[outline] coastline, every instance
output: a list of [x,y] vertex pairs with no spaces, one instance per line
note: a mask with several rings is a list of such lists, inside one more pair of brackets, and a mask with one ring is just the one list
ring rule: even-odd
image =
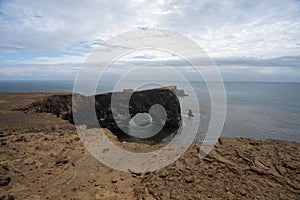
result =
[[[141,174],[120,172],[112,169],[102,164],[90,155],[78,137],[74,126],[66,121],[56,117],[49,113],[26,113],[14,110],[54,94],[67,94],[63,92],[39,93],[10,93],[0,94],[0,148],[1,152],[0,169],[0,193],[4,199],[10,195],[17,199],[36,199],[40,198],[59,199],[182,199],[190,198],[199,199],[295,199],[300,199],[300,143],[268,139],[263,141],[247,138],[221,138],[212,151],[202,161],[198,156],[199,145],[192,145],[176,162],[165,168],[151,173]],[[152,151],[159,146],[130,142],[119,142],[115,136],[107,130],[108,137],[121,147],[133,151]]]

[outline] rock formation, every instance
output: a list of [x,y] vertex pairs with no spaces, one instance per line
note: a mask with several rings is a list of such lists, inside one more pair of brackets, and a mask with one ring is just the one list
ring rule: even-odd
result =
[[[95,159],[85,147],[75,130],[73,125],[49,113],[23,112],[12,110],[37,102],[45,101],[48,97],[53,99],[53,93],[5,93],[0,95],[0,199],[129,199],[223,199],[300,199],[300,144],[295,142],[272,140],[257,140],[245,138],[221,138],[210,153],[203,159],[199,159],[200,145],[193,145],[173,163],[166,167],[150,173],[121,172],[108,167]],[[137,153],[153,152],[163,148],[165,144],[152,145],[132,142],[122,142],[106,128],[102,130],[109,140],[122,149]],[[68,118],[67,106],[61,106],[59,116],[64,116]],[[111,149],[106,149],[103,153],[108,153]],[[57,96],[65,95],[61,93]]]
[[[79,122],[89,128],[96,128],[98,127],[107,128],[114,132],[120,132],[120,129],[116,122],[119,124],[128,124],[131,118],[140,113],[149,113],[149,109],[154,105],[158,104],[164,107],[167,115],[165,125],[164,123],[164,128],[173,128],[175,129],[179,127],[181,122],[181,110],[179,101],[174,91],[177,88],[174,86],[138,91],[126,91],[120,92],[99,94],[94,96],[85,96],[77,94],[75,98],[77,100],[73,104],[74,107],[72,111],[72,95],[73,94],[55,95],[48,97],[41,101],[35,102],[20,109],[26,112],[30,111],[37,112],[44,112],[51,113],[60,118],[67,120],[71,123],[74,124],[73,114],[78,116],[76,122]],[[113,117],[111,101],[113,94],[117,96],[117,100],[121,102],[118,104],[119,114],[114,116]],[[97,121],[93,120],[89,112],[80,112],[84,110],[87,111],[93,109],[92,101],[94,102]],[[129,102],[129,107],[123,104],[132,92]],[[150,114],[154,122],[158,117],[154,113]],[[120,114],[128,112],[128,107],[130,116]],[[76,115],[79,111],[81,115]]]

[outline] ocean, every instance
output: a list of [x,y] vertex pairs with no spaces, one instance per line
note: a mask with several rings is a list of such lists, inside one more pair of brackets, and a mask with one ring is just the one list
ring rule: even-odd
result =
[[[227,99],[227,109],[225,122],[221,136],[228,137],[248,137],[258,139],[275,139],[300,142],[300,83],[287,83],[233,82],[225,82],[225,86]],[[7,93],[32,92],[72,92],[73,88],[73,81],[0,81],[0,93]],[[199,131],[204,133],[207,128],[208,122],[210,118],[210,97],[204,82],[191,82],[200,105],[200,116],[202,125]],[[189,102],[194,96],[190,93],[188,88],[182,87],[180,83],[176,83],[179,89],[184,89],[189,96],[185,97],[180,97],[180,102]],[[113,86],[109,83],[103,83],[97,88],[97,93],[110,91]],[[138,80],[124,85],[124,88],[129,88],[135,84],[139,84]],[[184,110],[182,112],[183,117],[186,117],[188,111]],[[198,105],[189,105],[192,109]],[[174,85],[174,83],[164,83],[167,85]],[[148,85],[143,88],[151,87]]]

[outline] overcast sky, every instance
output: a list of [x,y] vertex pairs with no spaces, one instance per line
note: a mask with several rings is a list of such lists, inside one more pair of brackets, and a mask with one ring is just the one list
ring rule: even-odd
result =
[[[126,31],[141,28],[160,28],[172,30],[187,36],[198,43],[216,63],[226,81],[283,81],[300,82],[300,0],[264,0],[260,1],[238,0],[234,1],[198,0],[176,0],[172,1],[164,0],[158,0],[146,1],[142,0],[126,1],[122,0],[96,1],[91,0],[71,1],[61,0],[57,1],[49,0],[38,1],[34,0],[0,0],[0,79],[73,79],[80,65],[97,45],[103,45],[103,41]],[[135,56],[135,59],[148,60],[147,55]],[[155,61],[156,57],[154,56],[151,61]]]

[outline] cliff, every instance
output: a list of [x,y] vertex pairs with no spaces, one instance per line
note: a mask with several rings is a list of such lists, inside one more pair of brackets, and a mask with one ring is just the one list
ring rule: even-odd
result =
[[[114,132],[120,132],[121,136],[123,136],[119,126],[117,125],[116,121],[120,124],[128,124],[131,118],[140,113],[148,113],[150,114],[153,121],[160,121],[159,116],[156,116],[155,113],[149,113],[150,109],[153,105],[158,104],[165,108],[166,114],[166,121],[163,128],[170,128],[175,129],[179,127],[181,122],[181,112],[179,100],[175,94],[176,87],[174,86],[138,91],[130,91],[116,92],[113,94],[117,96],[118,114],[115,118],[113,117],[111,101],[113,93],[106,93],[93,96],[85,96],[76,94],[76,105],[72,111],[72,94],[53,95],[42,100],[33,103],[20,109],[26,112],[31,111],[41,113],[45,112],[47,113],[51,113],[58,117],[68,121],[74,125],[73,113],[74,115],[83,110],[87,110],[92,108],[91,101],[92,103],[94,99],[97,121],[93,120],[89,115],[85,113],[78,115],[77,121],[89,128],[101,127],[106,128]],[[123,105],[127,97],[132,93],[129,102],[129,106]],[[130,117],[126,116],[125,114],[129,108]],[[160,136],[158,135],[154,139],[166,137],[167,135]]]
[[[300,199],[300,143],[275,140],[257,140],[245,138],[221,138],[210,153],[203,159],[199,159],[199,145],[192,145],[178,160],[166,167],[157,171],[143,174],[120,172],[110,168],[95,159],[82,143],[73,125],[67,121],[45,112],[31,112],[25,113],[15,109],[56,96],[69,96],[65,93],[56,94],[50,93],[5,93],[0,95],[0,199],[217,199]],[[102,129],[109,139],[122,149],[138,153],[152,152],[162,148],[164,144],[153,145],[130,142],[121,142],[108,129]],[[62,107],[59,116],[67,116],[67,107]]]

